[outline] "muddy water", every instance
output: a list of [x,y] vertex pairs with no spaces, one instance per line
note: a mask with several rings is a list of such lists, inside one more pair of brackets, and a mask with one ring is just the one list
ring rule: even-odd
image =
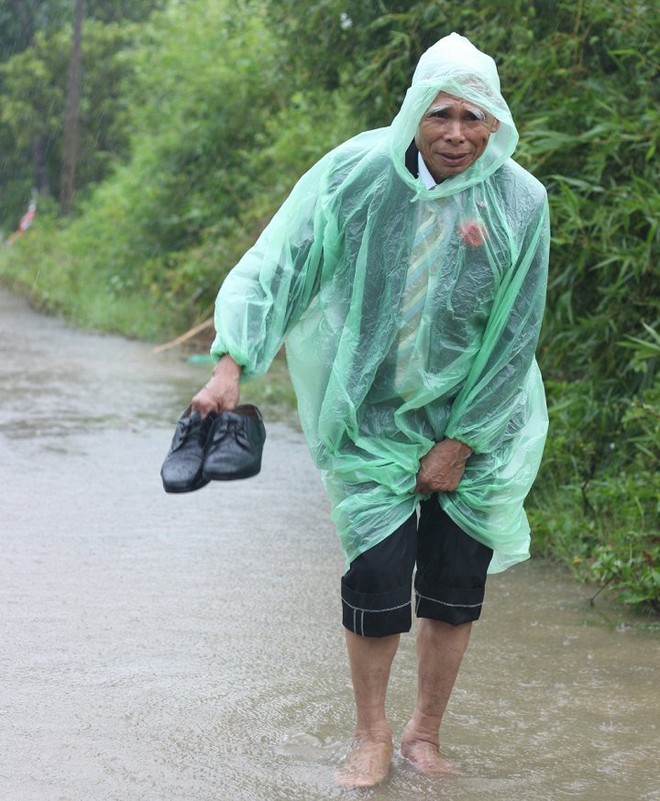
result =
[[[348,747],[352,710],[337,598],[342,561],[327,515],[327,504],[298,432],[284,423],[269,422],[262,474],[250,481],[212,485],[188,496],[167,496],[157,476],[178,412],[208,369],[185,364],[176,354],[154,356],[149,346],[75,331],[55,320],[35,314],[9,294],[0,293],[0,800],[23,801],[315,801],[358,797],[380,801],[451,799],[458,801],[660,800],[658,756],[658,640],[644,628],[587,606],[589,591],[535,560],[490,580],[486,611],[475,632],[446,720],[443,748],[462,773],[440,783],[415,776],[399,759],[386,785],[360,793],[338,790],[332,783],[332,770]],[[393,726],[398,732],[408,717],[414,694],[414,642],[409,635],[397,656],[389,701]]]

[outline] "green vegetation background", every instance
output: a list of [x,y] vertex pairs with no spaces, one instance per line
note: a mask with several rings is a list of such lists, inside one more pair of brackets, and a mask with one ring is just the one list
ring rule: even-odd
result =
[[[536,552],[562,559],[578,576],[616,591],[623,601],[641,610],[660,611],[660,540],[658,532],[660,411],[657,248],[658,196],[658,12],[654,4],[632,0],[433,2],[258,0],[142,0],[138,2],[87,2],[83,38],[83,83],[75,213],[64,219],[57,214],[73,3],[59,0],[25,2],[21,20],[12,12],[16,4],[0,0],[0,226],[6,238],[14,231],[38,182],[38,216],[30,232],[0,247],[0,277],[39,306],[89,327],[163,342],[210,316],[218,285],[271,216],[302,172],[327,150],[362,129],[389,124],[400,103],[420,52],[454,29],[497,58],[503,87],[522,135],[516,159],[543,181],[549,192],[553,231],[548,306],[539,355],[548,391],[551,425],[544,463],[528,504]],[[287,394],[281,387],[271,391],[279,401]],[[279,364],[275,383],[286,380]]]

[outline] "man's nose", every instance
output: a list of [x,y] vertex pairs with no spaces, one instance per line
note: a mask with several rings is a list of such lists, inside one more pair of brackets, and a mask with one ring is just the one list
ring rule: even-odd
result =
[[444,135],[446,139],[454,141],[463,139],[463,130],[461,120],[447,120],[445,124]]

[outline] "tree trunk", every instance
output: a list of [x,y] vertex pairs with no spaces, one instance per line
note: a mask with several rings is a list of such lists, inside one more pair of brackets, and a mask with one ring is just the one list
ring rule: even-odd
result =
[[11,0],[10,4],[14,17],[18,21],[21,33],[19,45],[16,52],[21,52],[29,47],[32,43],[34,36],[35,27],[33,14],[30,13],[30,7],[22,0]]
[[75,189],[75,176],[78,153],[79,127],[79,113],[82,82],[82,33],[84,14],[84,0],[75,0],[72,48],[68,75],[66,105],[66,116],[63,134],[63,153],[62,176],[60,198],[60,211],[64,216],[71,211]]
[[40,134],[35,136],[33,143],[33,172],[34,178],[33,185],[37,192],[41,196],[48,196],[50,193],[50,187],[47,164],[47,154],[46,141],[44,135]]

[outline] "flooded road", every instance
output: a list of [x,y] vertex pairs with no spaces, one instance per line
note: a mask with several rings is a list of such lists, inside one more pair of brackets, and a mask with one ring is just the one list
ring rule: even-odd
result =
[[[80,332],[29,310],[21,301],[0,290],[0,799],[8,801],[323,801],[356,797],[377,801],[561,801],[652,801],[660,799],[658,636],[587,606],[589,591],[536,559],[490,580],[484,614],[478,623],[445,721],[443,750],[462,773],[441,782],[418,777],[397,759],[390,780],[376,789],[355,793],[333,787],[332,771],[349,746],[353,712],[337,594],[343,562],[328,516],[328,505],[299,433],[290,425],[269,421],[262,474],[248,481],[211,485],[191,495],[169,496],[162,491],[158,472],[179,412],[209,371],[171,353],[155,356],[147,345]],[[395,661],[389,706],[397,734],[408,719],[414,696],[414,640],[407,636]]]

